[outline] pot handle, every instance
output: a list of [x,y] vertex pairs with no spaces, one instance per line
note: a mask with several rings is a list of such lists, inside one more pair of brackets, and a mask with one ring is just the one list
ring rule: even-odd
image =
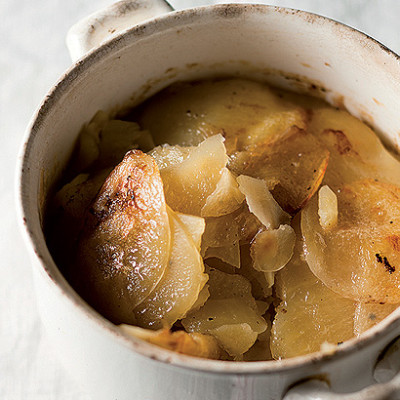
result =
[[117,35],[123,31],[134,26],[144,21],[175,10],[166,0],[123,0],[96,12],[81,20],[71,27],[67,34],[66,41],[67,45],[72,61],[75,62],[87,53],[100,45],[107,40]]
[[400,398],[400,338],[397,338],[388,345],[379,357],[374,369],[373,376],[376,383],[365,388],[357,392],[347,393],[336,393],[331,390],[325,381],[318,379],[311,379],[293,386],[284,396],[282,400],[376,400],[394,400]]
[[397,374],[389,383],[381,383],[372,385],[358,392],[346,393],[336,393],[332,392],[327,383],[323,381],[316,379],[297,385],[288,391],[282,400],[363,400],[394,400],[399,398],[400,388],[400,374]]

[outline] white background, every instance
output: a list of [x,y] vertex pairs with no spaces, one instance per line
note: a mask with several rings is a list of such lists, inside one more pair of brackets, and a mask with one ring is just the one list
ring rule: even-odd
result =
[[[113,0],[0,0],[0,201],[0,252],[1,256],[0,269],[0,400],[91,400],[90,395],[83,392],[78,383],[72,381],[56,358],[56,349],[51,348],[42,327],[37,311],[29,261],[16,223],[14,178],[17,155],[30,117],[50,87],[71,64],[64,40],[68,28],[79,19],[98,9],[111,4]],[[321,14],[348,24],[369,34],[399,54],[400,50],[400,0],[337,0],[333,1],[311,0],[275,0],[264,3],[301,9]],[[222,1],[170,0],[171,4],[178,8],[215,3]]]

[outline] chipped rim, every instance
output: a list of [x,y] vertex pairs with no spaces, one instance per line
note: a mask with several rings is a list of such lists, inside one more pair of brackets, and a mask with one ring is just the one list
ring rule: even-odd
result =
[[72,289],[55,264],[45,244],[43,232],[37,237],[34,232],[35,225],[39,223],[37,215],[31,216],[29,212],[28,186],[31,182],[29,172],[31,161],[31,149],[44,119],[63,95],[64,91],[78,75],[88,70],[105,56],[124,47],[125,41],[129,43],[154,34],[155,30],[146,28],[156,28],[156,33],[185,24],[196,22],[200,18],[218,15],[222,18],[234,18],[244,13],[273,13],[294,15],[308,23],[320,22],[338,26],[353,36],[355,41],[365,42],[379,51],[383,51],[399,63],[400,74],[400,57],[385,46],[369,36],[353,28],[326,17],[295,9],[255,4],[228,4],[197,7],[181,11],[175,11],[133,27],[107,41],[99,47],[91,51],[67,70],[57,83],[50,90],[33,116],[26,131],[17,166],[17,202],[18,222],[21,228],[25,243],[31,254],[41,264],[40,271],[42,276],[64,297],[69,301],[100,330],[107,332],[112,340],[117,340],[126,347],[127,351],[133,351],[152,359],[178,367],[212,373],[233,374],[252,374],[279,373],[312,365],[316,366],[349,357],[379,339],[391,338],[395,334],[400,334],[400,307],[382,321],[357,338],[353,338],[341,344],[333,354],[326,354],[319,352],[281,360],[238,362],[203,359],[184,355],[155,346],[136,338],[131,338],[85,303],[83,299]]

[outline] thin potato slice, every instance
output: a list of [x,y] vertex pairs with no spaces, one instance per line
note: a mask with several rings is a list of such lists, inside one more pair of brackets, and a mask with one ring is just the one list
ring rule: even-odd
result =
[[320,224],[323,229],[326,230],[332,229],[336,226],[338,217],[338,212],[337,197],[335,193],[330,189],[328,185],[325,185],[320,188],[318,195],[318,212]]
[[80,239],[76,265],[73,272],[73,281],[90,303],[113,322],[135,323],[133,310],[146,298],[159,282],[165,271],[170,252],[170,224],[167,213],[162,183],[158,169],[153,159],[140,151],[136,150],[128,153],[123,160],[111,173],[106,180],[87,215],[84,230]]
[[204,218],[196,216],[180,213],[176,213],[177,216],[182,223],[183,223],[184,227],[190,235],[198,251],[200,251],[201,242],[202,240],[202,236],[205,230],[205,222]]
[[279,141],[260,147],[255,152],[243,152],[234,154],[228,166],[238,175],[246,175],[265,180],[272,194],[281,207],[287,212],[292,214],[304,207],[309,200],[318,189],[324,176],[329,160],[329,151],[320,143],[316,137],[303,130],[294,127],[291,132]]
[[306,259],[313,273],[326,285],[331,289],[342,296],[363,302],[374,303],[390,303],[395,304],[400,302],[400,190],[397,186],[382,183],[371,180],[362,180],[344,186],[337,192],[339,213],[337,226],[329,231],[324,231],[320,224],[318,216],[318,203],[315,197],[302,212],[301,227],[307,249]]
[[113,119],[107,121],[102,128],[100,132],[99,151],[99,155],[98,162],[102,165],[109,166],[113,166],[120,162],[126,153],[128,151],[137,148],[145,152],[154,147],[154,143],[149,133],[149,132],[141,130],[138,124],[133,122]]
[[168,329],[163,329],[156,331],[149,330],[134,326],[122,324],[120,327],[122,331],[129,335],[146,341],[150,343],[169,350],[196,357],[215,359],[219,358],[221,351],[215,338],[209,335],[204,335],[197,333],[187,333],[183,331],[178,331],[172,332]]
[[217,341],[221,346],[230,356],[234,356],[241,355],[250,349],[256,341],[258,334],[251,328],[249,324],[245,323],[238,324],[222,325],[214,329],[209,329],[209,334],[216,338]]
[[353,330],[354,314],[357,305],[354,301],[341,297],[326,287],[312,274],[307,265],[301,258],[302,246],[300,239],[296,244],[295,253],[291,261],[280,271],[276,275],[277,285],[277,295],[283,300],[276,309],[276,314],[273,322],[271,336],[271,350],[273,357],[277,359],[293,357],[313,352],[319,351],[323,343],[327,342],[335,345],[349,339],[354,336]]
[[251,256],[254,262],[253,266],[256,270],[264,272],[276,272],[285,266],[292,257],[296,239],[296,235],[293,229],[290,225],[282,225],[277,229],[260,231],[255,237],[250,247]]
[[182,162],[172,163],[181,158],[175,154],[171,163],[165,163],[165,161],[159,163],[160,172],[163,181],[166,200],[168,205],[178,212],[194,215],[201,216],[201,211],[205,204],[207,199],[214,191],[221,177],[222,172],[227,162],[227,157],[222,135],[217,135],[207,139],[198,146],[191,148],[186,156],[182,156]]
[[231,213],[238,209],[243,202],[245,197],[238,188],[238,184],[234,176],[227,168],[223,168],[220,179],[217,184],[215,189],[206,200],[206,202],[201,211],[201,215],[204,217],[217,217]]
[[[245,278],[239,275],[232,275],[211,268],[207,270],[210,277],[208,284],[209,284],[210,297],[200,309],[187,315],[185,319],[182,320],[182,324],[188,332],[194,332],[205,333],[215,335],[221,347],[228,351],[231,356],[239,356],[249,349],[254,343],[258,334],[265,331],[267,327],[266,321],[261,316],[255,300],[251,294],[251,285]],[[233,336],[240,330],[241,336],[237,337],[237,341],[233,341]]]
[[168,209],[169,221],[171,229],[171,250],[168,265],[162,278],[155,288],[139,305],[135,310],[136,324],[143,327],[155,329],[159,329],[163,327],[170,327],[179,319],[183,318],[196,302],[202,289],[207,281],[208,277],[204,272],[204,266],[198,250],[192,238],[179,218],[171,209]]
[[238,242],[231,245],[222,247],[208,247],[205,254],[204,259],[217,258],[226,263],[236,268],[240,268],[240,247]]
[[322,141],[329,150],[331,154],[330,164],[327,169],[324,182],[333,189],[337,189],[345,183],[349,183],[364,178],[371,178],[400,186],[400,163],[382,144],[376,134],[365,124],[345,111],[325,107],[314,111],[309,128],[309,132]]
[[218,217],[214,217],[206,218],[206,226],[201,246],[203,257],[209,247],[225,247],[227,248],[236,246],[237,243],[249,243],[257,232],[263,228],[263,226],[259,220],[251,213],[246,205],[242,205],[239,209],[232,213]]
[[267,229],[274,229],[278,228],[280,224],[289,222],[290,216],[282,210],[278,203],[275,200],[268,189],[267,184],[263,180],[242,175],[237,178],[240,190],[245,196],[249,209]]
[[358,303],[356,309],[355,313],[354,328],[354,333],[357,337],[367,330],[381,321],[390,314],[398,308],[399,304],[374,304]]
[[186,145],[197,145],[206,138],[222,132],[225,138],[228,155],[237,150],[256,148],[260,143],[269,142],[275,140],[294,125],[305,128],[307,116],[304,110],[287,102],[283,101],[271,91],[267,85],[253,81],[237,79],[219,80],[180,84],[168,88],[153,98],[150,103],[145,104],[140,120],[145,129],[149,129],[158,144],[163,143]]

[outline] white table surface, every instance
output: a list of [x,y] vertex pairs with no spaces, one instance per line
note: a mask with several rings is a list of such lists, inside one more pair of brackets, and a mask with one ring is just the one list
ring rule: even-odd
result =
[[[72,381],[56,357],[56,352],[49,345],[37,311],[29,261],[16,223],[15,206],[14,170],[18,152],[22,142],[25,128],[32,114],[50,87],[71,64],[64,40],[68,28],[76,21],[92,12],[114,2],[109,0],[1,0],[0,5],[0,178],[0,208],[1,212],[0,235],[0,252],[2,259],[0,270],[0,400],[7,400],[91,400],[90,394],[84,393],[77,383]],[[310,0],[272,0],[264,3],[301,9],[321,14],[346,23],[367,33],[400,54],[400,0],[338,0],[332,1]],[[170,0],[177,9],[223,1]]]

